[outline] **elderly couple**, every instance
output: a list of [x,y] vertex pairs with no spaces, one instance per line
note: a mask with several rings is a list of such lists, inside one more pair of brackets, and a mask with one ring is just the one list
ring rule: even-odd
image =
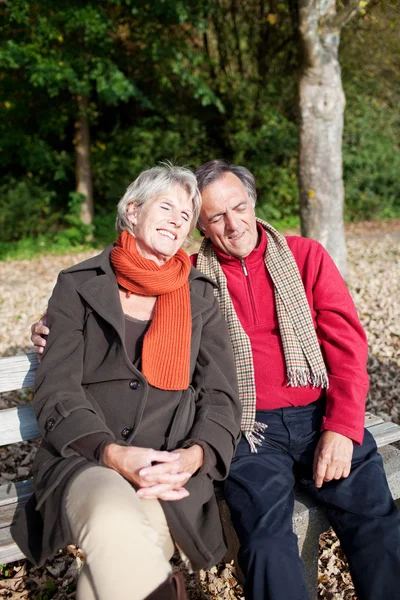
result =
[[[187,598],[180,574],[172,574],[169,560],[176,549],[191,569],[208,568],[223,557],[225,548],[212,481],[224,479],[224,492],[240,542],[239,562],[245,576],[245,600],[306,600],[308,596],[292,522],[294,480],[300,480],[316,500],[324,505],[349,562],[358,600],[392,600],[400,598],[400,516],[392,499],[373,437],[363,428],[368,379],[366,374],[367,342],[350,295],[331,259],[318,242],[298,237],[283,237],[267,223],[255,218],[256,185],[248,169],[215,159],[198,168],[195,177],[189,170],[165,164],[143,172],[128,188],[118,207],[116,242],[96,257],[61,272],[49,304],[46,322],[33,325],[33,341],[44,355],[36,378],[35,411],[43,439],[33,464],[35,493],[14,529],[15,538],[28,558],[39,564],[61,547],[74,541],[87,555],[78,583],[78,600],[162,600]],[[198,254],[189,258],[181,248],[196,223],[206,236]]]

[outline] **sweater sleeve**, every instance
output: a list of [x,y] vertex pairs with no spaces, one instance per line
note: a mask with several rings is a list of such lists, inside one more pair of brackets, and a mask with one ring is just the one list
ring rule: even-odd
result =
[[326,411],[321,430],[330,430],[349,437],[357,444],[362,444],[364,433],[364,424],[365,404],[369,383],[366,369],[368,350],[366,335],[359,320],[356,309],[346,285],[333,261],[321,245],[313,242],[316,252],[314,265],[315,269],[315,277],[313,283],[312,298],[317,328],[317,334],[328,370],[329,380],[329,388],[326,392]]
[[192,254],[189,258],[192,266],[196,268],[197,262],[198,254]]

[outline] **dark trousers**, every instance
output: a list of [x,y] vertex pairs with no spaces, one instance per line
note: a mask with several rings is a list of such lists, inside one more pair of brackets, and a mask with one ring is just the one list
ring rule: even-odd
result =
[[312,467],[315,448],[320,436],[320,426],[325,407],[321,400],[305,407],[292,407],[267,411],[257,411],[256,420],[266,423],[265,439],[256,454],[251,452],[246,439],[241,440],[224,487],[224,492],[241,545],[239,563],[245,575],[245,600],[309,600],[303,573],[303,567],[298,550],[297,538],[292,529],[292,517],[294,505],[294,485],[296,480],[301,482],[319,503],[326,508],[329,521],[338,536],[349,563],[358,600],[400,600],[400,515],[389,490],[381,458],[377,452],[374,438],[366,430],[363,446],[354,446],[351,474],[348,478],[325,483],[319,490],[315,487],[312,477]]

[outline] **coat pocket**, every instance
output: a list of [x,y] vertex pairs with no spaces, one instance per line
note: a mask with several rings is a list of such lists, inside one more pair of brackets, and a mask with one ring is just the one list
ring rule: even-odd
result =
[[190,385],[189,388],[183,392],[181,399],[174,415],[165,445],[165,449],[169,451],[174,449],[184,441],[194,422],[196,409],[195,402],[195,389]]

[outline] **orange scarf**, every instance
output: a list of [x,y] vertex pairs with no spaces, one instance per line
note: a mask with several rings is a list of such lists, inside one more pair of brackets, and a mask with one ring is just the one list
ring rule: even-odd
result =
[[135,237],[127,231],[123,231],[111,252],[111,259],[118,284],[123,288],[138,295],[149,296],[157,296],[153,321],[144,338],[142,353],[142,372],[152,386],[167,390],[185,390],[189,385],[191,332],[192,325],[188,277],[191,267],[188,255],[181,249],[164,265],[160,268],[154,261],[143,258],[137,250]]

